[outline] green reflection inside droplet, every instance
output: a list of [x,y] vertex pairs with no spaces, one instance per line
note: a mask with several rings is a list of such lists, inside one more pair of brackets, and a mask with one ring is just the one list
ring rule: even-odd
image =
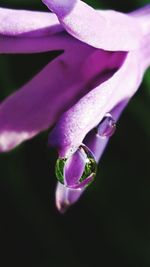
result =
[[68,159],[58,158],[56,162],[55,173],[57,178],[60,183],[64,184],[64,167],[67,160]]
[[[97,168],[97,164],[92,153],[91,152],[85,145],[81,145],[78,149],[85,157],[85,167],[82,175],[78,180],[78,182],[71,186],[71,187],[72,188],[82,188],[87,186],[92,183],[96,175]],[[57,178],[60,183],[64,184],[64,171],[65,165],[68,159],[64,158],[58,158],[56,162],[55,172]],[[66,187],[70,187],[69,185],[67,185],[65,184]],[[87,184],[86,182],[87,180]],[[84,181],[84,185],[83,183]],[[81,187],[80,186],[81,183]]]
[[93,179],[95,178],[97,169],[97,164],[95,160],[96,159],[94,159],[90,157],[88,159],[87,157],[87,162],[85,166],[85,169],[82,176],[81,177],[79,181],[81,182],[88,178],[89,176],[93,175]]

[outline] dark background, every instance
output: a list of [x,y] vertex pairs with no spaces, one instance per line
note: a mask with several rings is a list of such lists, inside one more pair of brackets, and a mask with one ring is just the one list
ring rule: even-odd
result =
[[[31,140],[26,142],[11,152],[0,155],[0,215],[0,235],[1,247],[0,266],[16,266],[59,267],[64,266],[68,267],[119,266],[145,267],[150,266],[150,171],[150,119],[150,70],[146,74],[141,88],[131,101],[121,118],[118,124],[116,133],[111,140],[99,164],[96,182],[87,190],[78,203],[74,206],[64,215],[60,215],[56,210],[54,200],[56,179],[54,173],[54,167],[57,155],[55,151],[48,149],[47,144],[48,131]],[[39,55],[0,55],[0,99],[2,100],[13,91],[28,80],[47,63],[52,56],[52,52]],[[93,1],[87,0],[86,2],[97,8],[112,8],[120,11],[127,12],[142,6],[150,1],[135,0],[117,1],[113,0]],[[1,0],[0,5],[5,7],[41,10],[47,10],[40,0]],[[131,70],[131,75],[135,74]]]

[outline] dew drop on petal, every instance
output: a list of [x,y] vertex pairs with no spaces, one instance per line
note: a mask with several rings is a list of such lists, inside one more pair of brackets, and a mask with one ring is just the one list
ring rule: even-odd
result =
[[96,133],[101,137],[103,138],[110,137],[113,135],[116,129],[116,121],[115,121],[110,113],[107,113],[96,129]]
[[94,179],[96,175],[97,165],[97,164],[93,155],[89,148],[83,144],[77,149],[77,151],[68,158],[58,158],[56,162],[56,165],[55,170],[56,176],[59,182],[69,188],[76,189],[81,189],[89,185]]

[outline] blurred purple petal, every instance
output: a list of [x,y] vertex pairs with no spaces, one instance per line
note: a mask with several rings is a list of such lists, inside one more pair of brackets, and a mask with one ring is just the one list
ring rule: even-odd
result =
[[58,182],[57,184],[56,193],[56,206],[60,213],[65,213],[70,206],[71,205],[78,201],[78,200],[83,192],[83,190],[79,189],[74,189],[66,188],[65,186]]
[[135,18],[133,19],[137,19],[138,23],[140,23],[140,25],[142,28],[144,34],[149,34],[150,32],[150,4],[147,5],[142,8],[140,8],[130,13],[131,16]]

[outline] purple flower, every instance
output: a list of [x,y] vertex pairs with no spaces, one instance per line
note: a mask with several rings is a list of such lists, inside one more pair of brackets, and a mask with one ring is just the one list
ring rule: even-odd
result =
[[6,99],[0,106],[0,151],[7,151],[24,141],[55,124],[56,124],[49,137],[49,145],[57,148],[59,155],[56,167],[56,172],[59,180],[56,192],[56,206],[62,213],[70,205],[76,202],[85,188],[94,178],[96,171],[96,164],[99,160],[107,143],[115,128],[115,123],[130,99],[138,89],[145,71],[150,66],[150,5],[129,14],[123,14],[112,10],[105,11],[95,10],[79,0],[42,0],[53,13],[11,10],[0,8],[0,53],[34,53],[57,50],[62,50],[61,54],[18,91]]

